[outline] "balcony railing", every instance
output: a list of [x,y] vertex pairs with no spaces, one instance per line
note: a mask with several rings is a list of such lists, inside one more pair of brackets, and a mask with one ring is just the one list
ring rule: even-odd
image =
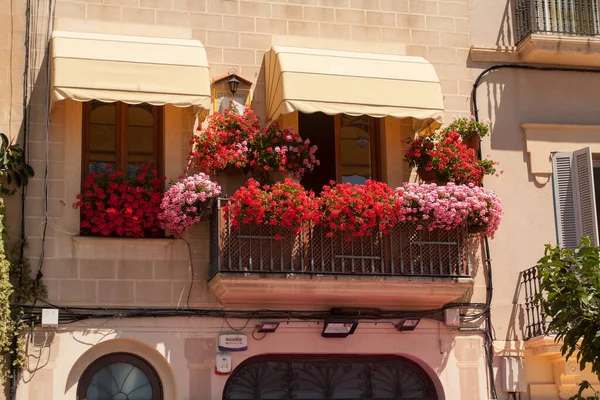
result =
[[430,232],[416,229],[416,225],[405,223],[399,224],[388,234],[377,233],[367,237],[352,237],[348,234],[338,233],[328,236],[326,230],[319,226],[309,226],[297,235],[273,226],[244,225],[239,230],[231,228],[231,223],[225,218],[222,208],[226,203],[227,199],[219,199],[211,221],[211,277],[218,273],[295,274],[394,276],[448,277],[448,278],[471,277],[471,272],[467,253],[468,237],[466,228],[456,230]]
[[526,340],[534,337],[546,335],[547,331],[547,319],[541,307],[536,301],[536,297],[541,294],[539,273],[537,267],[533,267],[521,272],[522,281],[521,282],[525,290],[525,307],[526,317],[525,338]]
[[596,36],[600,34],[600,29],[598,15],[598,0],[516,0],[516,10],[515,8],[517,42],[521,41],[531,33],[542,33],[559,34],[579,36]]

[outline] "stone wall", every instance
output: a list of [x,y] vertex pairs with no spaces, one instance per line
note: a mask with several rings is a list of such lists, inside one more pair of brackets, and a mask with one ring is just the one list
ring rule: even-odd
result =
[[[205,45],[212,77],[223,75],[233,68],[253,82],[253,108],[263,119],[265,113],[264,54],[273,44],[288,44],[309,47],[337,47],[351,43],[355,50],[423,56],[434,65],[441,80],[447,121],[456,116],[468,114],[471,79],[466,63],[469,43],[467,0],[449,1],[405,0],[288,0],[257,1],[231,0],[56,0],[54,29],[67,31],[196,39]],[[42,271],[49,290],[49,301],[62,304],[153,305],[167,306],[179,305],[187,283],[192,276],[190,264],[185,277],[186,247],[181,243],[173,243],[180,251],[172,258],[160,252],[164,241],[147,241],[141,248],[157,246],[159,255],[152,261],[135,261],[145,250],[120,253],[110,251],[122,246],[117,239],[110,242],[78,239],[79,213],[71,208],[80,187],[81,155],[81,105],[72,101],[58,102],[52,110],[48,146],[48,218]],[[29,152],[32,165],[38,173],[29,188],[26,205],[26,231],[29,243],[28,254],[35,271],[40,263],[44,222],[43,176],[46,165],[46,76],[43,68],[33,83]],[[173,179],[184,171],[189,137],[195,124],[193,110],[167,107],[165,123],[165,153],[168,178]],[[206,227],[197,227],[190,236],[197,280],[190,302],[195,305],[215,304],[206,288],[208,261],[208,239]],[[394,187],[410,177],[410,172],[395,154],[401,154],[404,143],[398,139],[407,135],[400,122],[385,121],[386,147],[384,153],[387,178]],[[31,43],[42,67],[46,43],[40,22],[40,39]],[[101,258],[77,252],[83,243],[107,254]],[[47,10],[40,6],[33,19],[43,21]]]

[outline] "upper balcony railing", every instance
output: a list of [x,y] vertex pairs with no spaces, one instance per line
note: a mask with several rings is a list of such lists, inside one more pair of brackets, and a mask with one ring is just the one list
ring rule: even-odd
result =
[[515,9],[517,42],[521,42],[525,38],[531,33],[542,33],[581,36],[599,36],[600,30],[598,15],[598,0],[516,0],[516,11]]
[[307,227],[297,235],[277,227],[261,225],[242,225],[239,230],[232,228],[230,222],[225,218],[222,208],[226,203],[227,199],[220,199],[211,222],[211,277],[218,273],[259,274],[297,274],[371,276],[402,276],[451,278],[472,277],[467,255],[468,237],[466,228],[449,231],[435,231],[417,230],[414,224],[402,223],[393,228],[389,234],[376,233],[367,237],[355,237],[339,232],[328,235],[326,229],[316,225]]

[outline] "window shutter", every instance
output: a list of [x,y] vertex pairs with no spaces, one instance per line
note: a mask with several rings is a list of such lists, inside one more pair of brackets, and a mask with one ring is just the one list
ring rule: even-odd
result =
[[568,153],[558,153],[554,154],[552,159],[555,208],[558,241],[561,246],[567,248],[575,248],[578,242],[577,227],[575,212],[574,195],[573,197],[572,163],[573,153]]
[[591,238],[593,245],[598,245],[598,228],[596,214],[596,209],[591,149],[586,148],[570,153],[555,153],[552,159],[555,207],[559,245],[566,248],[576,248],[581,237],[587,236]]
[[573,160],[572,158],[573,167],[575,203],[576,216],[578,217],[578,237],[590,237],[593,245],[598,246],[598,227],[596,213],[595,191],[593,177],[593,170],[591,149],[589,147],[573,152]]

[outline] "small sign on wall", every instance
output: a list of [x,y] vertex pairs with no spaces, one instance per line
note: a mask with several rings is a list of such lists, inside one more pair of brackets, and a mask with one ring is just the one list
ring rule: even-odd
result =
[[247,336],[242,333],[233,333],[229,334],[220,334],[218,342],[218,349],[221,351],[246,351],[248,347],[247,346]]
[[227,375],[231,373],[232,369],[232,358],[231,353],[221,352],[216,353],[215,366],[215,373],[219,375]]

